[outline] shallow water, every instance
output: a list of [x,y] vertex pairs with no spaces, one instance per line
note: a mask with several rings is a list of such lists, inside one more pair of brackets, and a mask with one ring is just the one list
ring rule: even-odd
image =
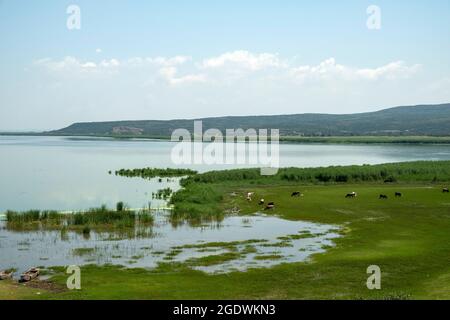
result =
[[[166,141],[128,140],[117,140],[101,138],[1,136],[0,138],[0,213],[6,210],[52,209],[57,210],[81,210],[105,204],[112,208],[117,201],[123,201],[133,208],[147,206],[150,201],[153,207],[157,207],[162,203],[151,199],[151,193],[168,186],[177,189],[177,183],[160,183],[155,179],[151,181],[138,178],[117,177],[107,173],[121,168],[164,167],[177,167],[171,161],[170,153],[174,143]],[[441,160],[450,159],[450,145],[352,145],[300,144],[280,144],[280,167],[290,166],[309,167],[334,165],[367,164],[419,160]],[[201,172],[216,169],[227,169],[246,165],[193,165],[186,166]]]
[[[269,267],[280,263],[305,261],[314,253],[324,252],[326,247],[334,245],[332,240],[338,237],[337,226],[298,221],[289,221],[277,217],[258,214],[251,216],[229,216],[220,222],[205,223],[200,226],[192,226],[187,223],[175,226],[168,219],[167,212],[162,211],[155,214],[155,222],[153,226],[127,237],[120,236],[116,234],[91,232],[89,238],[75,232],[68,232],[63,234],[59,231],[39,231],[17,232],[8,229],[5,221],[0,222],[0,269],[17,268],[17,274],[35,266],[58,266],[96,264],[116,264],[131,267],[153,268],[160,262],[185,262],[190,259],[232,252],[240,254],[237,259],[206,266],[193,262],[192,268],[210,273],[225,272],[261,267]],[[217,242],[236,242],[233,246],[217,244]],[[195,245],[200,247],[179,248],[187,245]],[[277,239],[294,235],[294,239]],[[177,250],[176,255],[171,256],[170,252]],[[210,245],[213,241],[217,245]],[[299,235],[304,238],[298,239]]]

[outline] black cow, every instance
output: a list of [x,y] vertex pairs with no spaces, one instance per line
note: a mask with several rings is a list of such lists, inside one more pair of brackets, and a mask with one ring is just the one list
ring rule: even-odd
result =
[[275,206],[272,201],[271,203],[267,204],[264,210],[269,210],[274,209]]
[[447,188],[443,188],[442,192],[445,193],[449,193],[449,189]]
[[388,196],[386,195],[380,194],[379,199],[388,199]]
[[347,198],[355,198],[356,197],[356,193],[349,193],[344,197]]
[[402,193],[400,192],[395,192],[395,197],[402,197]]
[[300,197],[301,195],[302,194],[298,191],[294,192],[291,194],[291,197]]
[[260,205],[264,204],[265,200],[264,199],[260,199],[259,204]]

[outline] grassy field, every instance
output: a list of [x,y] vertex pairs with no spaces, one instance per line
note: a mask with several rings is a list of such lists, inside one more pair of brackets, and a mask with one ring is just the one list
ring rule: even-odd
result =
[[[82,291],[42,290],[38,296],[35,291],[19,289],[13,291],[11,298],[68,299],[231,299],[371,299],[450,299],[450,199],[450,195],[442,193],[442,185],[424,184],[397,184],[393,185],[377,184],[312,185],[302,186],[297,184],[281,185],[245,185],[237,184],[213,184],[209,186],[225,194],[220,204],[224,208],[239,207],[242,214],[255,212],[260,208],[255,200],[261,197],[276,203],[276,208],[269,213],[289,219],[339,224],[345,237],[336,240],[337,246],[317,255],[310,262],[285,264],[266,269],[261,269],[218,275],[210,275],[189,269],[186,264],[164,264],[155,270],[125,269],[115,266],[100,267],[92,266],[82,267]],[[373,264],[380,266],[382,273],[382,290],[368,290],[365,284],[367,279],[366,268]],[[67,276],[59,269],[53,281],[62,287]],[[0,297],[8,297],[11,284],[0,283]],[[246,202],[244,194],[249,191],[255,192],[254,201]],[[345,194],[355,190],[359,197],[346,200]],[[298,198],[292,198],[290,192],[300,190],[305,196]],[[386,200],[377,199],[381,192],[390,198]],[[393,196],[398,190],[404,194],[400,199]],[[239,196],[231,196],[229,192],[236,192]]]
[[[54,299],[301,299],[450,299],[450,195],[441,191],[450,182],[450,161],[418,162],[369,166],[353,166],[304,169],[298,168],[281,169],[276,176],[261,177],[257,169],[218,171],[192,175],[181,182],[184,188],[173,195],[172,202],[176,205],[172,218],[198,220],[219,218],[230,209],[239,210],[240,214],[251,214],[264,209],[257,204],[260,198],[276,203],[275,209],[266,212],[291,220],[301,220],[339,225],[343,236],[335,241],[336,245],[325,253],[315,255],[309,262],[284,264],[273,267],[216,275],[210,275],[190,269],[191,263],[208,264],[221,259],[235,259],[238,255],[213,257],[182,263],[164,263],[154,270],[126,269],[119,266],[82,266],[82,291],[68,291],[63,288],[67,277],[62,267],[56,269],[50,285],[46,282],[37,295],[36,288],[29,289],[6,282],[0,282],[0,297]],[[367,290],[367,268],[371,265],[378,265],[382,272],[382,290]],[[345,198],[346,194],[355,191],[359,195],[355,198]],[[291,197],[292,191],[301,191],[303,197]],[[254,192],[252,201],[245,200],[247,192]],[[401,192],[404,196],[396,198],[394,192]],[[388,195],[388,199],[379,199],[380,194]]]

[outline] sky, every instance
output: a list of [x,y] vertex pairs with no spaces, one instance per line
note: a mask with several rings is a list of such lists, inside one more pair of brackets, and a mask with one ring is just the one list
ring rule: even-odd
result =
[[402,105],[433,104],[450,102],[450,0],[382,1],[375,0],[265,1],[209,1],[74,0],[70,1],[44,0],[38,1],[0,0],[0,131],[47,130],[61,128],[76,122],[94,121],[191,118],[232,115],[289,114],[300,113],[351,113],[371,111]]

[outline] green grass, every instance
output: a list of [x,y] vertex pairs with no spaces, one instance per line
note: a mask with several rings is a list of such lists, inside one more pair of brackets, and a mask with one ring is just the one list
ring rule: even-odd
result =
[[[375,165],[318,167],[319,168],[281,168],[276,175],[268,176],[260,176],[260,169],[240,169],[217,171],[210,171],[205,173],[192,175],[181,180],[182,189],[173,194],[171,201],[174,206],[173,216],[196,220],[221,217],[226,210],[222,205],[224,197],[235,191],[234,187],[246,186],[239,195],[245,194],[253,188],[264,186],[268,188],[284,185],[292,185],[292,191],[302,191],[302,185],[324,185],[369,184],[378,183],[388,185],[398,183],[423,183],[435,185],[445,185],[450,179],[450,161],[418,161],[414,162],[395,163]],[[258,197],[254,196],[254,201],[258,201]],[[227,209],[232,211],[233,207],[227,207]]]
[[283,136],[279,138],[281,142],[300,143],[316,143],[339,144],[450,144],[450,137],[446,136],[441,137],[439,136],[340,136],[318,137],[292,136]]
[[[343,226],[343,237],[336,240],[336,247],[330,248],[326,253],[315,255],[312,262],[283,264],[267,269],[253,269],[246,272],[234,272],[227,274],[211,275],[191,270],[187,264],[173,263],[162,264],[156,270],[127,269],[111,266],[104,267],[82,266],[82,291],[42,294],[41,298],[76,299],[175,299],[252,299],[375,299],[412,298],[450,299],[450,268],[448,261],[450,250],[450,196],[442,193],[438,186],[407,184],[394,186],[376,185],[351,185],[311,186],[302,187],[304,198],[290,198],[291,186],[261,187],[251,189],[258,195],[279,203],[273,213],[289,219],[338,224]],[[382,272],[382,290],[370,291],[364,286],[367,279],[366,268],[372,264],[380,265]],[[257,203],[248,203],[243,196],[239,198],[226,198],[223,206],[240,205],[244,212],[253,212],[258,209]],[[405,197],[386,201],[378,200],[378,193],[392,194],[396,191],[402,191]],[[356,190],[359,194],[356,199],[345,199],[343,195],[350,190]],[[64,284],[67,276],[61,272],[53,279],[58,283]]]
[[161,169],[159,168],[139,168],[137,169],[122,169],[115,171],[115,174],[119,176],[132,177],[138,177],[145,178],[149,179],[157,177],[180,177],[197,173],[194,170],[177,168],[176,169],[172,168]]
[[118,202],[116,206],[116,210],[109,209],[105,206],[89,209],[89,210],[66,214],[55,211],[46,211],[32,210],[21,212],[8,210],[6,213],[7,227],[12,230],[50,229],[54,230],[57,229],[62,231],[71,230],[79,230],[88,235],[91,228],[96,229],[114,228],[121,229],[134,228],[137,222],[147,225],[153,223],[153,217],[150,212],[144,210],[137,212],[126,209],[123,202]]
[[[341,183],[307,183],[282,179],[279,177],[236,180],[220,183],[216,181],[189,183],[185,185],[186,190],[200,191],[200,200],[194,203],[195,193],[183,196],[184,205],[187,198],[193,202],[202,213],[209,213],[202,208],[214,208],[210,216],[237,206],[242,214],[251,214],[261,209],[256,200],[249,202],[244,198],[247,191],[255,192],[254,199],[262,198],[276,203],[275,210],[268,212],[288,219],[340,225],[342,237],[335,240],[336,247],[327,248],[327,252],[314,255],[311,261],[299,263],[285,263],[269,268],[261,268],[240,272],[212,275],[190,269],[189,263],[165,263],[152,270],[136,269],[126,269],[116,266],[82,266],[82,291],[45,292],[39,297],[45,299],[450,299],[450,195],[441,192],[449,171],[449,162],[431,163],[421,163],[414,174],[411,164],[392,167],[393,172],[402,172],[396,176],[398,183],[386,183],[378,180]],[[379,265],[382,271],[381,290],[368,290],[365,284],[368,276],[366,272],[368,265]],[[57,284],[64,284],[68,276],[60,270],[53,279]],[[359,196],[348,200],[344,195],[355,190]],[[291,197],[292,191],[300,191],[305,195],[299,198]],[[378,200],[379,193],[389,195],[389,200]],[[230,244],[216,242],[215,247],[226,247]],[[403,192],[403,197],[395,199],[394,192]],[[212,196],[203,193],[204,189],[212,191]],[[214,248],[214,242],[202,246]],[[437,179],[428,179],[436,174]],[[230,254],[240,254],[230,250]],[[209,196],[212,202],[205,201]],[[4,289],[0,286],[0,295]],[[24,293],[25,299],[30,293]],[[412,181],[416,174],[417,181]]]

